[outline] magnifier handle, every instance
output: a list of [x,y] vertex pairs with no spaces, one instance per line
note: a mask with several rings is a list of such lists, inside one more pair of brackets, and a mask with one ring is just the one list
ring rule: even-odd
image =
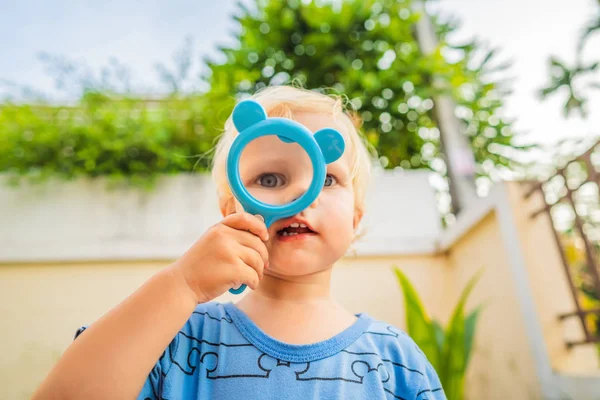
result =
[[242,284],[239,288],[235,289],[233,288],[229,289],[229,292],[236,295],[243,293],[247,286],[246,284]]
[[[233,288],[229,289],[229,292],[236,295],[243,293],[247,286],[246,284],[242,284],[239,288],[235,289]],[[272,221],[268,219],[264,221],[266,222],[265,223],[267,227],[268,229],[272,223]],[[258,215],[260,214],[255,214]]]

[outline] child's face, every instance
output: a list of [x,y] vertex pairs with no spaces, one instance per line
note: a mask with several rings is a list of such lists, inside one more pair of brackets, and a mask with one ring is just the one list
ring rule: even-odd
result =
[[[270,238],[267,243],[269,254],[269,268],[264,272],[283,277],[304,276],[328,269],[345,254],[353,239],[356,226],[362,217],[355,209],[354,196],[349,159],[349,142],[346,138],[346,150],[340,159],[327,165],[327,177],[322,191],[313,204],[299,214],[290,218],[274,222],[269,229]],[[240,172],[241,178],[249,192],[259,200],[272,204],[284,204],[292,201],[304,193],[312,181],[312,167],[309,157],[298,144],[284,143],[275,136],[266,136],[253,141],[244,149],[240,161]],[[295,119],[313,132],[329,126],[343,133],[345,129],[335,121],[332,115],[305,112],[295,114]],[[298,224],[304,223],[310,229],[290,229],[299,233],[290,234],[283,229],[289,226],[296,217]],[[237,209],[241,211],[241,206],[236,204]]]

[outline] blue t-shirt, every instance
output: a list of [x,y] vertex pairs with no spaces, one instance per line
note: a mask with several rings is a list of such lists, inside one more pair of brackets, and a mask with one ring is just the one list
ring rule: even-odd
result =
[[334,337],[318,343],[306,345],[292,345],[281,342],[267,335],[233,304],[207,303],[198,306],[190,318],[173,340],[154,367],[146,381],[138,399],[229,399],[380,399],[431,400],[446,399],[437,374],[422,352],[408,335],[395,327],[373,319],[365,314],[359,314],[354,324]]

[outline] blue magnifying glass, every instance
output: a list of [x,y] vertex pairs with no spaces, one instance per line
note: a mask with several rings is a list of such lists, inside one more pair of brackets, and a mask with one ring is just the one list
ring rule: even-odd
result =
[[[232,144],[228,155],[226,167],[229,184],[233,194],[247,213],[262,215],[268,229],[275,221],[293,216],[310,206],[320,194],[326,178],[326,165],[335,161],[343,154],[345,147],[344,139],[340,132],[332,128],[325,128],[313,133],[303,125],[290,119],[275,117],[269,118],[264,109],[259,103],[253,100],[244,100],[236,105],[233,112],[232,118],[238,134]],[[310,158],[313,170],[313,178],[309,187],[303,195],[290,203],[279,205],[268,204],[258,200],[249,193],[241,179],[239,169],[240,160],[243,149],[252,141],[260,137],[275,135],[285,143],[298,143],[306,152]],[[247,286],[243,285],[238,288],[228,290],[234,294],[241,294]]]

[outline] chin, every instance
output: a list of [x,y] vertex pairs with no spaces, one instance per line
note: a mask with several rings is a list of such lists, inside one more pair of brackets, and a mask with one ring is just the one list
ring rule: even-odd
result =
[[273,274],[278,276],[297,277],[311,275],[328,269],[328,267],[322,265],[312,258],[304,260],[299,256],[292,261],[283,261],[277,260],[277,258],[269,260],[269,271],[273,272]]

